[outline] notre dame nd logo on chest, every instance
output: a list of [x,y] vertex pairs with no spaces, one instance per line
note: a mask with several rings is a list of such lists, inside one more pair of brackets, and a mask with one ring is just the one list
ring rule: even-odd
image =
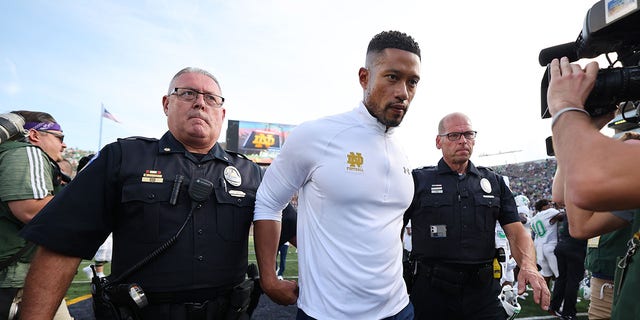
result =
[[350,172],[360,172],[358,173],[364,172],[363,168],[362,167],[364,162],[364,158],[360,152],[349,152],[347,155],[347,162],[348,166],[347,166],[346,170]]

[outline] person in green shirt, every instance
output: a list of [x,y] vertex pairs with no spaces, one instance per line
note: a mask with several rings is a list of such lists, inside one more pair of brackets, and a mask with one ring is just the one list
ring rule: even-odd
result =
[[[61,173],[57,163],[62,160],[62,152],[66,147],[61,127],[51,115],[43,112],[25,111],[12,111],[25,119],[24,134],[18,134],[0,145],[0,219],[0,319],[7,319],[11,313],[15,313],[15,307],[20,298],[22,289],[35,247],[29,244],[17,234],[51,199],[62,181],[67,180]],[[61,306],[55,319],[71,319],[66,306]]]
[[[635,291],[640,288],[640,263],[633,261],[633,245],[638,246],[638,236],[633,237],[633,232],[639,231],[636,235],[640,234],[640,210],[635,209],[599,212],[578,207],[572,199],[566,182],[567,176],[565,168],[558,166],[553,184],[553,200],[557,202],[564,202],[566,206],[571,236],[580,239],[591,239],[584,266],[592,272],[591,287],[591,301],[589,309],[589,319],[636,319],[640,313],[640,308],[635,300]],[[627,132],[618,139],[629,145],[640,143],[640,135],[632,132]],[[617,259],[623,255],[628,263],[624,268],[620,268]],[[593,119],[594,127],[600,127],[607,121],[600,119]],[[623,283],[620,276],[622,273],[626,276]],[[631,242],[632,246],[628,248],[627,244]]]
[[588,316],[590,320],[603,319],[609,319],[611,316],[614,288],[614,276],[616,268],[616,258],[623,256],[627,250],[627,243],[632,234],[631,229],[631,224],[623,228],[588,239],[587,253],[585,261],[585,268],[591,272],[590,287],[591,292]]

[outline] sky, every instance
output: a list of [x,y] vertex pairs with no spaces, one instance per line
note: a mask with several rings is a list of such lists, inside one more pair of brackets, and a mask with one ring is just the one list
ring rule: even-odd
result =
[[[226,119],[279,123],[296,125],[319,117],[349,111],[357,106],[363,97],[357,74],[363,64],[368,43],[375,34],[388,30],[398,30],[413,36],[422,50],[421,81],[405,118],[397,132],[414,167],[436,164],[442,154],[435,146],[438,121],[446,114],[457,111],[468,114],[478,132],[472,161],[478,165],[495,165],[547,158],[544,140],[551,134],[550,119],[540,118],[540,83],[544,70],[537,62],[540,49],[576,40],[587,13],[596,0],[476,1],[393,0],[313,1],[298,0],[124,1],[4,1],[0,22],[0,113],[22,109],[50,112],[63,127],[67,146],[92,151],[121,137],[136,136],[160,137],[167,129],[161,102],[173,74],[187,66],[201,67],[213,73],[219,80],[225,97]],[[101,105],[122,122],[117,123],[101,117]],[[225,139],[226,121],[221,138]]]

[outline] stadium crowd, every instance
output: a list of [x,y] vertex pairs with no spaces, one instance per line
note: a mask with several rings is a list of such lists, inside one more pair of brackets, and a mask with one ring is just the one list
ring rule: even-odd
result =
[[508,177],[510,182],[510,187],[515,195],[521,194],[526,196],[530,201],[531,210],[535,202],[542,199],[551,199],[551,188],[556,166],[556,160],[552,158],[494,166],[490,167],[497,173]]

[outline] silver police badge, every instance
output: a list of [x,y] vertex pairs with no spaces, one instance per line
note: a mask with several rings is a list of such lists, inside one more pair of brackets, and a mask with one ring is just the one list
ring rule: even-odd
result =
[[227,182],[233,186],[237,187],[241,185],[242,181],[242,179],[240,173],[237,168],[233,166],[229,166],[224,169],[224,177]]
[[486,178],[482,178],[480,181],[480,185],[482,189],[485,193],[491,193],[492,190],[490,182]]

